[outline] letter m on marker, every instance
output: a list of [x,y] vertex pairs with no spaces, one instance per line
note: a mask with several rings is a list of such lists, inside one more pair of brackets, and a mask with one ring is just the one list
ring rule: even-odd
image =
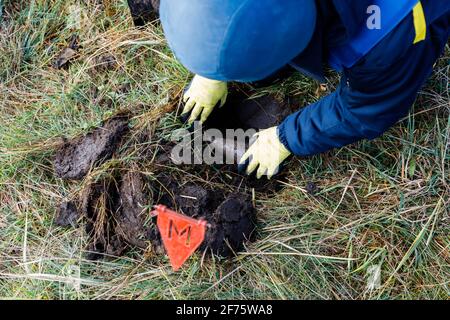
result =
[[207,223],[206,220],[197,220],[175,212],[162,205],[157,205],[152,215],[157,215],[157,225],[165,248],[169,257],[173,270],[178,270],[182,265],[202,243],[204,241]]
[[174,239],[175,236],[177,240],[177,241],[181,243],[184,241],[182,239],[185,235],[185,240],[184,242],[186,246],[190,246],[191,230],[191,226],[189,225],[184,228],[180,230],[179,231],[175,223],[171,218],[169,222],[168,235],[168,239]]

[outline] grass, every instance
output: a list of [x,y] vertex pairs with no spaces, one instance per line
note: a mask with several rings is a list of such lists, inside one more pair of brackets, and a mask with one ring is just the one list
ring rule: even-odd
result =
[[[65,229],[54,226],[55,208],[62,199],[78,191],[86,183],[65,182],[53,176],[52,157],[61,136],[74,136],[84,133],[120,110],[130,110],[133,114],[133,134],[127,144],[133,147],[120,153],[118,157],[100,168],[98,175],[116,166],[127,166],[148,160],[139,158],[140,145],[132,138],[143,133],[149,136],[148,144],[153,144],[152,133],[166,111],[178,109],[180,95],[190,75],[170,54],[159,26],[149,26],[144,30],[134,29],[124,1],[58,1],[52,0],[0,1],[3,14],[0,29],[0,297],[18,299],[195,299],[215,298],[230,299],[447,299],[450,294],[449,218],[450,196],[450,136],[449,49],[435,68],[435,72],[408,117],[375,141],[366,141],[316,157],[293,160],[285,187],[273,198],[257,197],[259,223],[257,240],[231,261],[216,258],[203,260],[196,254],[180,272],[172,273],[165,257],[150,255],[139,251],[94,262],[84,259],[86,240],[83,229]],[[280,85],[259,91],[294,95],[302,103],[315,102],[317,84],[297,74]],[[76,33],[81,43],[80,54],[67,70],[55,70],[50,64]],[[99,57],[114,56],[117,65],[111,71],[99,68]],[[320,187],[318,195],[312,196],[305,191],[308,180]],[[127,94],[120,94],[120,88],[126,82],[131,87]],[[151,166],[140,165],[142,172],[151,176]]]

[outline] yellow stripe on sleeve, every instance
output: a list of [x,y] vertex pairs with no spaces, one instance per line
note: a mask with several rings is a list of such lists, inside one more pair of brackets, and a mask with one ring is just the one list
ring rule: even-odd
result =
[[426,39],[426,35],[427,29],[425,16],[423,8],[421,1],[420,0],[416,6],[415,6],[413,10],[414,24],[416,35],[414,42],[414,44],[415,44]]

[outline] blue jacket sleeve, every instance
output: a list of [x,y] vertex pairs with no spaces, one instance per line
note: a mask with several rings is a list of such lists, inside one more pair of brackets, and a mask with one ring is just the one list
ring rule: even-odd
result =
[[[292,153],[302,156],[309,156],[347,145],[362,139],[373,139],[381,135],[401,118],[407,115],[408,111],[413,104],[420,89],[432,72],[433,65],[443,51],[448,40],[448,16],[441,26],[429,30],[430,34],[425,41],[412,45],[414,36],[410,31],[411,21],[406,21],[399,31],[394,33],[376,47],[360,62],[354,67],[344,71],[340,84],[335,92],[315,103],[304,108],[298,112],[288,116],[278,128],[278,134],[281,141]],[[411,45],[404,45],[406,40]]]

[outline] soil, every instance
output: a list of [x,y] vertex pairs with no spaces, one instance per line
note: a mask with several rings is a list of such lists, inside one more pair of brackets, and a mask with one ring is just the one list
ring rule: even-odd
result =
[[78,55],[78,51],[79,47],[78,42],[78,36],[74,33],[69,40],[69,45],[62,50],[55,59],[52,64],[52,65],[55,69],[59,69],[66,68],[68,67],[70,62],[75,59]]
[[[81,215],[84,219],[86,231],[89,236],[88,259],[97,259],[107,255],[120,256],[130,249],[137,248],[156,253],[164,253],[160,236],[156,226],[156,218],[150,216],[151,205],[162,204],[174,210],[194,218],[208,221],[207,233],[199,251],[228,257],[243,249],[246,242],[253,240],[256,223],[255,209],[250,197],[253,190],[269,196],[281,188],[278,182],[283,176],[270,180],[244,176],[237,173],[237,165],[179,165],[176,170],[170,170],[173,166],[170,156],[174,143],[160,143],[158,148],[146,156],[151,159],[156,156],[152,169],[152,175],[144,176],[138,162],[121,169],[112,169],[94,181],[89,181],[95,177],[87,178],[86,185],[77,202],[62,203],[55,223],[66,226],[74,225]],[[129,117],[125,115],[118,115],[105,122],[102,126],[83,136],[65,142],[56,155],[54,165],[56,174],[63,179],[83,179],[92,168],[101,164],[112,157],[121,144],[122,138],[127,132]],[[232,93],[227,105],[219,111],[220,122],[214,117],[205,125],[210,128],[226,129],[231,128],[267,128],[278,124],[286,112],[290,112],[289,103],[282,103],[273,97],[264,97],[251,100],[244,100],[242,95]],[[242,146],[236,146],[232,143],[228,143],[225,148],[236,154],[242,153]],[[264,116],[255,116],[254,113],[262,113]]]
[[245,242],[254,240],[254,232],[256,224],[256,215],[255,210],[249,198],[240,194],[232,194],[225,199],[217,208],[214,212],[212,226],[208,231],[206,235],[206,239],[203,245],[204,249],[211,251],[215,254],[223,256],[231,256],[243,249]]
[[162,196],[158,203],[174,208],[179,212],[191,217],[208,221],[209,225],[205,236],[205,240],[200,247],[200,250],[226,257],[232,256],[243,248],[245,242],[253,240],[254,231],[256,226],[256,216],[255,209],[249,197],[245,194],[228,192],[224,190],[212,190],[199,185],[190,183],[183,186],[178,186],[174,180],[166,175],[157,178],[170,191]]
[[122,254],[125,250],[123,241],[121,241],[120,236],[115,233],[115,228],[114,211],[118,208],[119,202],[119,195],[114,178],[106,178],[97,182],[89,184],[84,190],[80,200],[81,204],[81,211],[85,220],[85,228],[89,238],[87,259],[93,260],[100,259],[105,254],[118,256]]
[[[194,183],[181,185],[174,178],[162,173],[158,178],[158,182],[152,182],[153,186],[139,173],[130,171],[121,175],[117,173],[113,176],[91,184],[85,189],[80,199],[82,213],[86,221],[86,231],[89,236],[88,254],[87,258],[93,260],[101,258],[104,254],[117,256],[122,254],[129,248],[151,249],[155,253],[163,253],[162,241],[156,226],[156,218],[151,218],[149,204],[164,204],[188,216],[198,219],[202,218],[208,221],[209,225],[204,241],[199,250],[225,257],[231,256],[242,249],[245,242],[254,239],[253,234],[256,224],[255,210],[247,195],[239,194],[234,194],[228,191],[207,189]],[[156,195],[154,200],[152,194]]]
[[[120,206],[114,213],[115,219],[117,224],[115,229],[115,233],[121,236],[127,243],[140,248],[145,249],[148,245],[147,241],[150,240],[158,241],[158,236],[157,231],[149,217],[149,212],[148,207],[152,202],[152,198],[149,190],[145,188],[145,182],[143,176],[136,172],[127,172],[122,176],[122,180],[119,188]],[[160,242],[155,244],[159,246]]]
[[69,62],[74,59],[77,55],[77,51],[71,48],[67,47],[68,48],[65,48],[61,51],[53,62],[53,67],[57,69],[60,69],[68,65]]
[[159,12],[159,6],[160,0],[128,0],[128,3],[130,10],[135,26],[144,26],[145,24],[158,18]]
[[55,224],[62,227],[75,227],[77,226],[77,222],[80,217],[80,215],[76,206],[75,202],[71,201],[63,201],[60,205],[57,211],[57,214],[55,220]]
[[293,107],[288,99],[284,102],[271,95],[254,98],[250,98],[245,92],[234,90],[230,93],[224,106],[215,110],[205,123],[206,127],[221,129],[266,129],[280,124],[285,117],[292,113]]
[[54,163],[55,171],[58,177],[65,179],[79,180],[85,177],[91,168],[98,165],[111,158],[121,140],[122,136],[128,131],[128,115],[119,115],[107,121],[103,126],[84,136],[69,141],[65,139],[61,148],[57,151]]
[[118,65],[118,63],[116,59],[113,55],[107,54],[96,57],[94,60],[94,70],[97,72],[108,72],[106,71],[117,69]]

